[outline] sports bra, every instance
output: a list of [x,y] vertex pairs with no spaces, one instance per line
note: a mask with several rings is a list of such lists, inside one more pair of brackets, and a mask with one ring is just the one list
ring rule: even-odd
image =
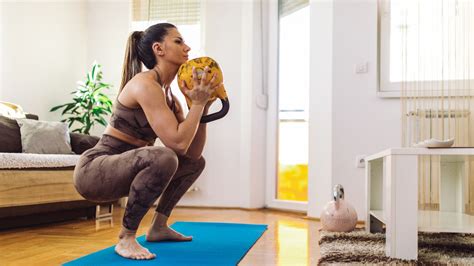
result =
[[[124,133],[139,139],[149,142],[153,143],[157,137],[156,133],[154,131],[151,127],[142,108],[141,107],[135,108],[131,108],[124,105],[117,99],[113,112],[110,119],[110,125],[116,129]],[[176,111],[176,105],[170,89],[171,98],[171,102],[170,107],[174,114]]]

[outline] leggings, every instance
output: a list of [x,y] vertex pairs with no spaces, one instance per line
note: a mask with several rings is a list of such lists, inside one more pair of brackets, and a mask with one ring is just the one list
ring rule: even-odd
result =
[[169,217],[173,208],[199,176],[205,167],[205,161],[203,157],[196,160],[183,156],[177,156],[175,152],[168,148],[164,147],[149,146],[139,148],[121,141],[111,136],[103,135],[96,146],[82,154],[74,170],[74,184],[78,193],[88,200],[94,202],[108,202],[117,200],[122,197],[129,196],[123,219],[123,226],[130,230],[137,230],[140,222],[153,203],[161,196],[156,211]]

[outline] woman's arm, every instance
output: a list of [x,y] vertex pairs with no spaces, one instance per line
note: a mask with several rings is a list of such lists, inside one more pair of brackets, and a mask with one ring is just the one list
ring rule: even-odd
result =
[[[200,158],[202,154],[206,142],[207,134],[207,123],[201,123],[199,126],[194,138],[186,154],[186,156],[196,160]],[[175,102],[177,105],[177,110],[176,117],[178,121],[184,121],[184,115],[182,110],[183,110],[177,99],[175,97]],[[203,112],[203,116],[208,114],[208,112],[209,108],[212,103],[213,102],[208,102],[205,107]]]
[[[199,126],[193,141],[190,146],[186,155],[191,158],[196,160],[200,158],[202,154],[206,142],[207,134],[207,123],[201,123]],[[206,106],[204,110],[203,115],[207,115],[208,111],[210,105],[206,105]]]
[[166,100],[162,89],[156,87],[154,88],[144,88],[140,90],[137,90],[137,100],[144,111],[151,127],[166,147],[168,147],[175,151],[177,154],[184,155],[187,151],[196,134],[202,114],[205,106],[201,104],[194,104],[190,109],[186,119],[179,123],[173,113],[166,104]]
[[176,119],[175,115],[170,109],[166,103],[164,92],[156,82],[147,80],[143,80],[137,84],[132,96],[142,108],[151,126],[164,145],[174,150],[177,154],[184,155],[186,154],[196,134],[204,108],[211,94],[214,92],[215,88],[211,88],[209,84],[196,84],[193,90],[187,92],[188,96],[192,99],[193,103],[186,118],[180,122]]

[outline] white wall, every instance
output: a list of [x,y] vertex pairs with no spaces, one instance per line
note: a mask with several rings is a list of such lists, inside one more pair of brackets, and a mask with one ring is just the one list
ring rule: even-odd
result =
[[322,207],[321,205],[328,201],[332,185],[333,167],[333,108],[334,102],[333,89],[333,12],[334,7],[332,1],[320,0],[315,0],[310,3],[310,73],[309,108],[309,131],[308,190],[308,215],[312,217],[319,217]]
[[[129,26],[130,7],[129,2],[124,0],[112,1],[72,0],[74,1],[43,1],[1,2],[0,7],[2,11],[1,22],[2,35],[0,43],[0,52],[1,58],[0,95],[2,100],[20,104],[25,111],[37,114],[44,120],[60,120],[59,112],[50,113],[49,109],[58,104],[68,102],[73,98],[69,93],[75,89],[77,80],[84,80],[95,59],[103,66],[104,81],[114,85],[114,89],[105,92],[114,98],[120,84],[122,63]],[[99,126],[91,132],[97,135],[103,131],[103,126]]]
[[87,48],[88,46],[87,61],[90,66],[94,60],[98,61],[102,66],[105,82],[114,84],[114,88],[110,91],[110,95],[116,96],[118,92],[121,80],[123,62],[126,44],[129,35],[130,25],[130,17],[131,13],[130,6],[130,2],[126,0],[102,1],[92,0],[88,0],[87,9]]
[[75,81],[81,78],[86,64],[86,28],[85,19],[86,5],[85,1],[54,2],[36,1],[24,1],[20,2],[2,1],[0,3],[2,10],[0,21],[2,30],[2,38],[0,48],[2,78],[0,82],[1,99],[19,104],[28,112],[38,114],[42,120],[58,120],[60,115],[48,112],[50,108],[71,99],[69,93],[75,89]]
[[[320,41],[332,46],[331,56],[323,56],[321,50],[311,55],[314,76],[311,80],[311,106],[315,107],[311,112],[313,121],[320,124],[311,126],[310,138],[315,142],[309,146],[313,157],[310,168],[310,178],[311,186],[316,186],[316,201],[309,205],[308,214],[313,217],[318,217],[325,203],[331,199],[332,186],[340,183],[345,187],[346,199],[354,205],[361,221],[365,216],[365,200],[364,169],[355,167],[355,157],[360,154],[370,154],[389,147],[401,145],[400,103],[398,99],[381,99],[376,96],[377,76],[377,2],[370,0],[334,0],[331,4],[326,1],[312,1],[311,11],[321,16],[312,16],[311,47],[321,47]],[[354,70],[356,63],[369,62],[369,72],[364,74],[355,74]],[[317,80],[329,70],[321,70],[328,66],[332,80]],[[330,13],[325,15],[317,8],[324,4]],[[332,103],[323,103],[319,97],[325,98]],[[322,26],[327,26],[331,32],[324,32]],[[332,42],[325,38],[332,35]],[[329,133],[332,140],[327,139]],[[329,185],[327,177],[331,180]],[[321,150],[317,144],[321,145]]]
[[[103,77],[103,81],[113,85],[112,89],[103,91],[114,101],[115,100],[121,83],[123,61],[125,53],[125,49],[130,30],[130,24],[131,8],[130,1],[126,0],[101,1],[93,0],[88,0],[86,9],[87,33],[87,70],[83,71],[90,71],[93,62],[96,61],[102,65]],[[104,129],[102,125],[98,125],[92,130],[91,134],[100,136]]]

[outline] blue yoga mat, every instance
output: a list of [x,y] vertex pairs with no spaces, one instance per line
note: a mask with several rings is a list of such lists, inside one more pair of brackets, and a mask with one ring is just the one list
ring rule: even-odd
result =
[[193,240],[188,242],[147,242],[144,235],[137,238],[137,241],[152,252],[156,254],[156,258],[152,260],[137,260],[125,259],[115,253],[113,246],[82,257],[64,264],[65,266],[82,265],[191,265],[237,265],[249,250],[261,236],[267,228],[267,225],[251,224],[219,223],[199,222],[176,222],[170,227],[185,235],[193,236]]

